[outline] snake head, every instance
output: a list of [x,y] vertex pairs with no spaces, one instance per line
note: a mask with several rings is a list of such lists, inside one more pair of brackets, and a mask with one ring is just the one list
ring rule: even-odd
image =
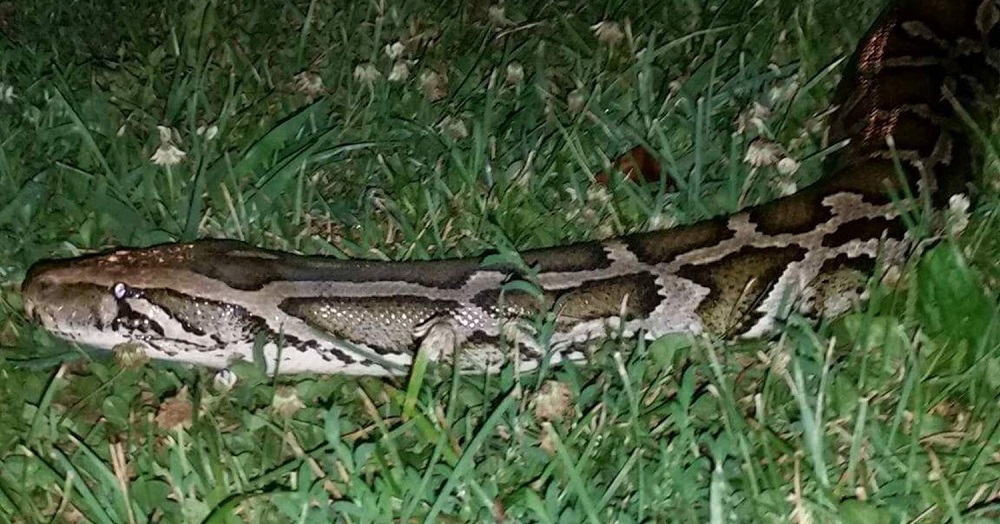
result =
[[127,340],[119,334],[114,333],[111,328],[119,314],[118,301],[115,296],[113,286],[103,282],[89,279],[87,270],[63,261],[43,261],[35,264],[30,268],[22,285],[22,294],[25,313],[32,321],[61,338],[100,347],[108,348]]
[[[152,357],[197,362],[216,367],[227,365],[230,347],[248,348],[255,335],[267,326],[264,318],[251,314],[248,307],[264,307],[254,302],[255,295],[238,287],[255,284],[263,278],[277,279],[286,266],[276,265],[277,256],[236,241],[206,240],[190,243],[166,244],[143,248],[128,248],[68,259],[40,261],[31,267],[22,285],[24,310],[28,318],[59,338],[106,350],[129,344],[143,349]],[[312,271],[310,266],[297,271]]]
[[190,247],[184,243],[165,247],[119,250],[69,259],[39,261],[31,266],[22,285],[22,294],[25,314],[32,321],[60,338],[104,349],[111,349],[120,344],[129,342],[154,341],[163,335],[163,330],[150,313],[139,307],[146,289],[165,286],[184,262]]

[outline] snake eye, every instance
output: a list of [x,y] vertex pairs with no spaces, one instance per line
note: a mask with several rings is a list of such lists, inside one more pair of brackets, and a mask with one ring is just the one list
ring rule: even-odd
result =
[[118,282],[112,287],[113,296],[118,300],[124,299],[128,295],[129,291],[128,286],[123,283]]

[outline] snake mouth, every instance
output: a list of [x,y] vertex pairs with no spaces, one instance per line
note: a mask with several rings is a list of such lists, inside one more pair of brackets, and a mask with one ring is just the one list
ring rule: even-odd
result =
[[66,266],[58,261],[39,261],[30,266],[21,285],[21,293],[24,312],[27,319],[48,329],[52,323],[47,322],[43,310],[47,309],[46,304],[52,304],[46,300],[58,290],[52,278],[58,269]]
[[26,319],[35,324],[41,324],[40,320],[37,315],[35,308],[34,303],[30,301],[25,299],[23,302],[24,315]]
[[44,261],[31,266],[21,286],[23,311],[25,318],[61,338],[78,342],[106,339],[121,338],[121,334],[111,333],[109,329],[117,314],[115,299],[106,286],[73,277],[66,269],[66,263]]
[[31,266],[27,272],[21,286],[21,291],[22,301],[25,317],[30,321],[37,324],[42,324],[36,304],[41,292],[41,282],[39,276],[42,272],[42,263],[36,263]]

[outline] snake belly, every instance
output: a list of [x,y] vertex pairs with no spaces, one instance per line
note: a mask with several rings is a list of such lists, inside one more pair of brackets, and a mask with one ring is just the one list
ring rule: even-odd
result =
[[[859,294],[878,261],[898,262],[911,250],[900,210],[927,202],[941,208],[953,194],[969,192],[980,155],[962,115],[970,114],[981,121],[993,119],[1000,71],[998,0],[901,0],[890,3],[858,45],[835,92],[830,122],[832,143],[847,143],[827,160],[824,177],[798,193],[732,214],[666,230],[524,252],[521,263],[488,264],[481,258],[409,262],[344,260],[261,249],[233,240],[211,240],[113,251],[86,257],[38,262],[30,269],[22,287],[26,316],[61,338],[109,350],[127,343],[141,347],[149,356],[219,368],[263,354],[268,371],[393,375],[406,374],[417,355],[452,363],[463,372],[494,372],[513,360],[525,371],[548,361],[585,359],[591,344],[606,337],[643,335],[651,340],[670,333],[709,333],[730,338],[764,336],[793,309],[834,317],[845,310]],[[537,319],[547,314],[549,331],[540,338]],[[530,289],[509,284],[518,279],[530,281]]]

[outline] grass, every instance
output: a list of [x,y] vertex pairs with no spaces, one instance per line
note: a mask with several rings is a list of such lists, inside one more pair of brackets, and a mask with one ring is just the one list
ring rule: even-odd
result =
[[[335,377],[265,378],[250,365],[238,369],[239,382],[227,392],[204,370],[161,364],[126,367],[53,339],[24,321],[17,287],[27,267],[38,258],[73,255],[102,247],[226,236],[274,248],[375,259],[421,259],[474,254],[489,248],[528,248],[690,221],[772,196],[783,181],[773,169],[751,170],[742,159],[757,130],[735,131],[739,116],[756,101],[773,106],[759,133],[784,145],[803,165],[796,177],[810,181],[821,174],[821,126],[839,66],[877,11],[872,2],[823,0],[698,3],[625,1],[581,7],[571,2],[507,2],[508,25],[491,22],[488,3],[354,2],[334,8],[319,2],[183,2],[164,7],[138,2],[19,2],[13,36],[0,43],[0,81],[16,96],[0,104],[0,459],[0,520],[15,522],[702,522],[986,522],[995,517],[1000,486],[997,333],[997,197],[989,190],[976,204],[972,227],[960,240],[944,242],[907,268],[897,289],[873,287],[870,303],[835,321],[815,325],[795,319],[772,341],[737,343],[673,336],[653,342],[609,342],[590,367],[565,366],[523,376],[458,377],[431,368],[421,383]],[[590,176],[637,142],[651,146],[672,173],[684,173],[676,192],[616,182],[606,193],[587,192]],[[160,143],[157,125],[172,128],[185,160],[166,169],[148,161]],[[392,83],[385,46],[408,38],[409,79]],[[597,40],[590,26],[607,18],[630,29],[613,47]],[[322,79],[322,90],[305,94],[295,78],[304,71]],[[354,73],[366,63],[380,74],[368,83]],[[428,85],[431,72],[447,80],[447,87]],[[795,93],[771,103],[769,93]]]

